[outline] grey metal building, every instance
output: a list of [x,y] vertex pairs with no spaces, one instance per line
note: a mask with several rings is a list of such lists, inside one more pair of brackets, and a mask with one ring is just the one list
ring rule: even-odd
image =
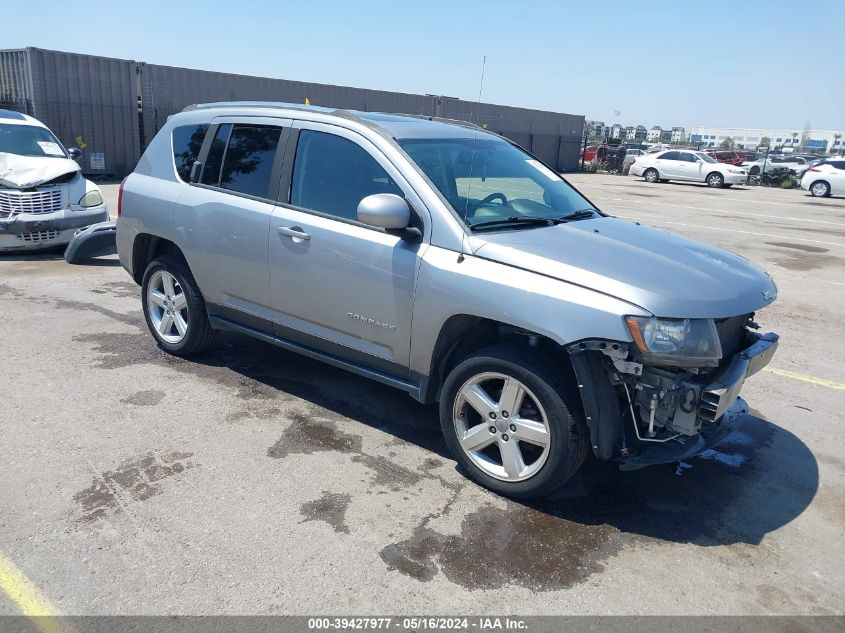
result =
[[0,51],[0,107],[27,113],[47,124],[66,145],[83,149],[83,169],[88,174],[120,177],[132,170],[145,146],[170,115],[193,103],[238,100],[263,100],[303,103],[337,108],[443,117],[475,122],[516,142],[561,171],[576,170],[584,121],[584,116],[465,101],[441,96],[409,94],[163,66],[127,60],[30,48]]

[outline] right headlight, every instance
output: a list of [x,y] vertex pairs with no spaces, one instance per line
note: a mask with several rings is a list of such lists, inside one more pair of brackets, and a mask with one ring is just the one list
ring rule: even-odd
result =
[[627,316],[625,320],[634,342],[644,363],[655,365],[690,366],[716,366],[723,355],[717,331],[713,319],[670,319],[651,317]]
[[78,203],[81,206],[87,208],[98,206],[103,204],[103,198],[100,192],[96,189],[92,189],[82,196]]

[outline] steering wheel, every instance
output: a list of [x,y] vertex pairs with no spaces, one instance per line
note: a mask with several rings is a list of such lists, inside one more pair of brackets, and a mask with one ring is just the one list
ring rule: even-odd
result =
[[499,192],[495,192],[485,197],[480,203],[482,206],[491,202],[494,200],[499,199],[503,205],[507,205],[508,201],[505,195]]

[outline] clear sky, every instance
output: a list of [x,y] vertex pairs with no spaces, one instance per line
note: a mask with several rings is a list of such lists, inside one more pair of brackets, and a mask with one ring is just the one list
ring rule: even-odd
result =
[[415,93],[435,93],[477,100],[483,55],[487,57],[483,101],[572,113],[620,124],[803,128],[807,121],[816,129],[845,129],[845,0],[722,0],[531,2],[525,1],[417,0],[324,2],[319,0],[257,3],[215,0],[188,2],[74,0],[58,2],[27,0],[5,6],[0,48],[37,47],[125,58],[159,64]]

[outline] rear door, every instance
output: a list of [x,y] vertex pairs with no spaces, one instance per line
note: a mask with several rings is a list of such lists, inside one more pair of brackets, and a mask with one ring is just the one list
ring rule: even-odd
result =
[[295,121],[284,170],[281,200],[272,217],[269,239],[271,301],[277,335],[398,378],[408,378],[412,311],[416,277],[425,242],[410,241],[357,221],[357,204],[366,196],[378,193],[393,193],[409,199],[417,214],[412,222],[423,231],[428,220],[422,204],[395,166],[369,141],[355,132],[334,125]]
[[198,181],[187,188],[177,202],[174,214],[174,226],[179,234],[185,255],[204,295],[210,313],[242,321],[250,322],[250,316],[269,318],[270,297],[269,293],[268,238],[271,216],[278,196],[282,159],[292,120],[267,117],[221,117],[214,120],[201,156],[203,163]]
[[659,155],[656,161],[657,165],[657,168],[661,178],[678,179],[680,176],[681,171],[679,167],[679,161],[680,153],[677,151],[668,151]]

